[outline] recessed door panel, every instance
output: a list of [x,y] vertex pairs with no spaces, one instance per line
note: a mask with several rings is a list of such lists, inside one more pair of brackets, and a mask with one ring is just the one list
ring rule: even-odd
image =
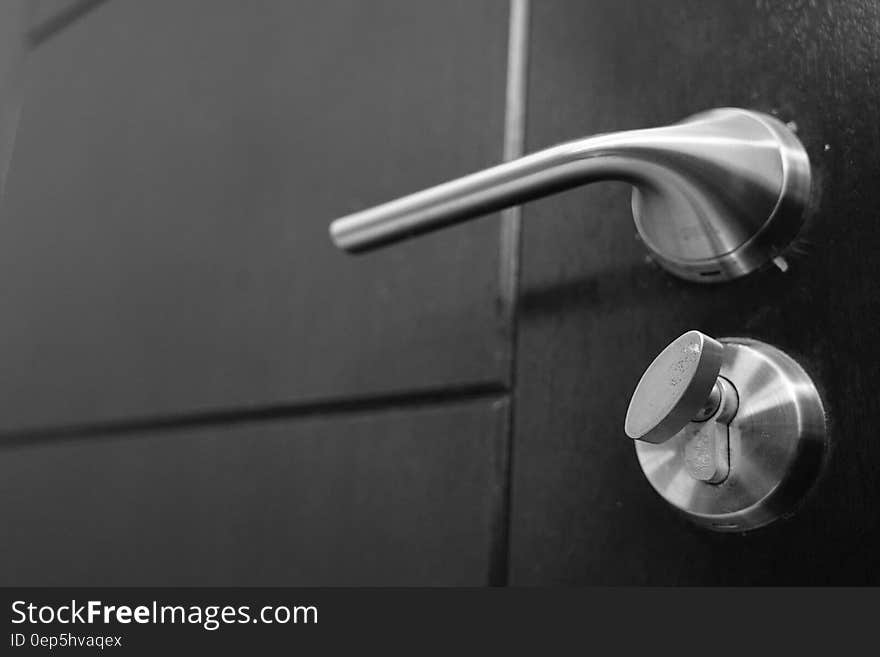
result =
[[2,430],[169,416],[237,407],[271,406],[319,399],[360,397],[463,385],[496,386],[505,373],[504,316],[498,300],[498,221],[493,219],[387,253],[354,258],[336,251],[326,231],[335,216],[495,162],[501,156],[508,10],[505,3],[298,2],[115,1],[98,5],[38,45],[30,55],[23,113],[0,221],[0,426]]
[[41,441],[26,440],[0,445],[0,522],[5,529],[0,551],[0,582],[4,585],[214,585],[302,586],[311,585],[486,585],[493,551],[498,551],[496,522],[504,472],[503,426],[506,412],[503,402],[480,400],[430,408],[237,423],[197,428],[63,436]]

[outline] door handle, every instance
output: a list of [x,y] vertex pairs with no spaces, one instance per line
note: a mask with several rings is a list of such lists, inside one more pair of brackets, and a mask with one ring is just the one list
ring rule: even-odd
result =
[[669,126],[597,135],[567,142],[339,219],[330,224],[331,237],[338,247],[350,252],[367,251],[575,187],[602,180],[622,180],[633,184],[632,213],[642,241],[662,267],[683,278],[704,282],[727,280],[752,272],[780,254],[800,228],[810,192],[810,162],[801,142],[785,124],[767,114],[736,108],[720,108],[701,113]]
[[689,331],[670,343],[648,367],[634,391],[625,420],[625,433],[635,441],[637,455],[644,474],[658,493],[685,516],[703,526],[720,531],[747,531],[791,513],[813,485],[821,470],[828,447],[825,418],[821,397],[809,376],[789,355],[761,341],[743,338],[714,339],[697,331]]

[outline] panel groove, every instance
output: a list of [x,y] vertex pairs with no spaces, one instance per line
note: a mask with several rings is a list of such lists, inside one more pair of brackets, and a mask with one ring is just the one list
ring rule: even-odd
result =
[[[504,135],[504,161],[515,159],[524,155],[528,58],[529,0],[511,0],[510,5]],[[500,238],[500,293],[505,315],[507,358],[506,384],[509,390],[515,389],[517,339],[517,319],[521,242],[521,207],[513,207],[502,212]],[[500,478],[498,509],[495,517],[496,527],[492,533],[493,543],[491,547],[489,584],[493,586],[506,586],[508,577],[510,509],[512,466],[512,451],[514,408],[513,395],[506,403],[501,450],[504,461],[499,464]]]
[[28,16],[28,8],[22,2],[6,2],[0,9],[0,199],[3,195],[7,175],[14,150],[22,103],[24,82],[24,70],[27,46],[25,32]]
[[109,0],[80,0],[35,25],[28,30],[27,41],[30,48],[36,48],[64,29]]
[[52,442],[100,437],[114,437],[146,431],[170,431],[182,429],[310,417],[351,415],[376,412],[415,410],[420,408],[452,406],[483,400],[503,400],[509,395],[506,386],[493,382],[487,382],[443,388],[407,391],[357,397],[262,405],[243,408],[212,410],[168,416],[135,418],[119,421],[90,423],[60,427],[50,427],[0,433],[0,447],[30,446],[40,442]]

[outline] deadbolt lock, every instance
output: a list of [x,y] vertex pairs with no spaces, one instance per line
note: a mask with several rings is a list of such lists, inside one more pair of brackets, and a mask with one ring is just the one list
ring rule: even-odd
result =
[[824,410],[818,392],[806,372],[788,355],[763,342],[742,338],[714,339],[697,331],[688,331],[666,347],[648,367],[634,391],[625,421],[625,433],[635,441],[638,458],[646,477],[660,495],[697,524],[719,531],[747,531],[792,513],[819,475],[827,448]]

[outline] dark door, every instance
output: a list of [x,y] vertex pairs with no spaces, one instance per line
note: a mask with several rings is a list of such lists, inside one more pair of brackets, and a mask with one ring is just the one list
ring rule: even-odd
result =
[[[575,0],[532,4],[527,146],[531,150],[582,134],[669,123],[710,107],[739,106],[771,113],[794,123],[814,165],[815,211],[787,256],[788,272],[773,268],[730,283],[700,286],[671,277],[651,263],[634,233],[627,185],[601,184],[563,194],[525,207],[517,359],[510,581],[515,584],[877,584],[880,561],[880,447],[872,427],[880,417],[880,398],[872,391],[878,370],[878,297],[880,226],[876,220],[878,155],[877,84],[880,7],[867,2],[637,1]],[[721,535],[696,528],[673,512],[646,481],[622,425],[630,395],[645,368],[666,344],[690,328],[712,335],[752,337],[775,345],[796,357],[817,383],[824,399],[833,447],[823,478],[795,517],[746,535]]]
[[[866,2],[573,0],[456,2],[64,0],[32,4],[24,75],[0,80],[24,80],[24,100],[0,213],[0,511],[0,584],[31,584],[739,584],[876,583],[880,550],[880,448],[873,436],[880,403],[871,386],[876,372],[880,227],[873,216],[877,200],[880,9]],[[733,282],[705,286],[675,278],[653,263],[636,237],[626,184],[600,183],[535,202],[501,220],[494,216],[355,259],[335,249],[326,232],[331,219],[495,163],[504,157],[598,132],[667,124],[699,111],[724,105],[758,110],[795,124],[813,165],[814,192],[807,224],[785,256],[788,267],[765,269]],[[644,369],[664,346],[687,329],[764,340],[794,356],[819,385],[833,447],[821,479],[796,515],[746,535],[708,533],[677,515],[647,483],[622,425],[630,396]],[[4,118],[16,115],[4,97]]]
[[491,163],[502,157],[508,8],[505,2],[210,1],[72,1],[32,3],[23,109],[3,201],[0,243],[0,452],[0,580],[4,584],[486,584],[504,547],[499,519],[504,497],[508,311],[502,290],[497,221],[357,262],[331,246],[326,227],[335,216]]

